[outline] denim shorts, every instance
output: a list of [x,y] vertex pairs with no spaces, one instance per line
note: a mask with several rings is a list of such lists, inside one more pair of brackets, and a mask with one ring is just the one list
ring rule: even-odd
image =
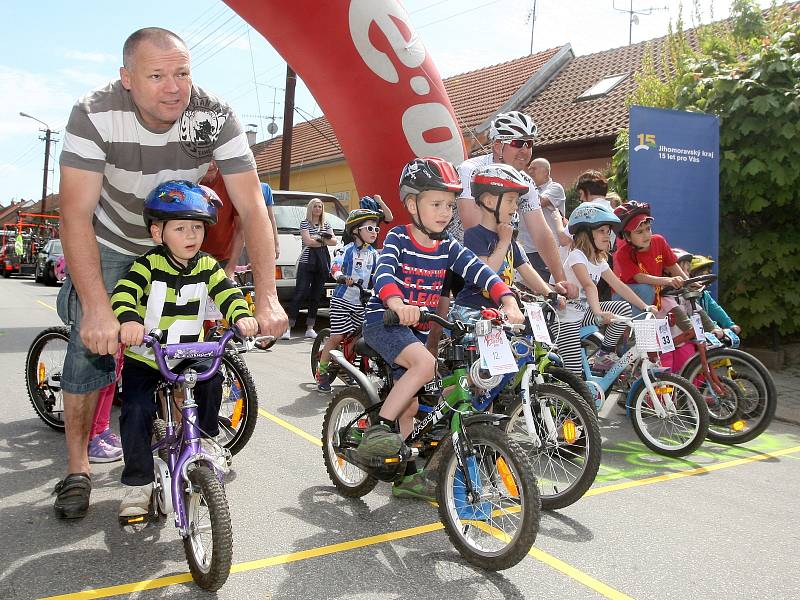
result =
[[393,369],[395,379],[399,378],[406,370],[396,364],[396,358],[405,348],[415,343],[424,343],[424,334],[417,332],[406,326],[397,325],[387,326],[380,322],[370,324],[365,323],[362,334],[366,343],[378,353]]
[[[116,380],[114,355],[99,355],[89,352],[80,338],[80,323],[82,315],[80,300],[69,276],[66,277],[57,299],[57,312],[62,321],[71,328],[69,341],[62,373],[61,387],[64,392],[75,394],[83,394],[103,388]],[[136,257],[122,254],[99,245],[101,269],[106,290],[110,295],[118,280],[127,274]]]

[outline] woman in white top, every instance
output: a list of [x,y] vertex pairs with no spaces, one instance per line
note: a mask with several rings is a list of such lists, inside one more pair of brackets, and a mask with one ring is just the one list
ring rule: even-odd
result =
[[320,301],[322,297],[325,282],[328,278],[330,267],[330,257],[327,246],[335,246],[338,242],[331,226],[326,220],[322,201],[318,198],[313,198],[307,205],[306,218],[300,224],[300,233],[302,240],[302,249],[297,268],[296,283],[292,301],[287,310],[290,325],[281,339],[290,339],[290,332],[297,320],[301,304],[308,298],[308,308],[305,337],[312,339],[316,337],[314,326]]
[[[601,206],[585,203],[575,209],[569,219],[568,230],[573,236],[571,250],[564,263],[564,269],[567,282],[576,284],[579,290],[578,298],[567,302],[566,308],[559,313],[561,324],[558,340],[559,354],[564,362],[565,367],[577,374],[582,376],[579,329],[583,326],[594,324],[596,318],[608,325],[614,316],[631,316],[630,302],[643,310],[656,311],[655,307],[646,305],[628,286],[621,282],[609,267],[607,261],[612,231],[620,225],[620,220],[612,213]],[[614,323],[607,328],[601,350],[594,356],[593,371],[607,371],[618,359],[613,351],[625,328],[624,324]],[[610,301],[600,302],[596,285],[602,278],[611,288],[627,301]]]

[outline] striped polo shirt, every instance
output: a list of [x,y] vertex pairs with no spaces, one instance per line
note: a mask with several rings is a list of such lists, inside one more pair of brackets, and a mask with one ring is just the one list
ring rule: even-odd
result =
[[[488,291],[493,301],[499,305],[503,296],[513,293],[506,284],[483,262],[471,251],[452,238],[437,242],[431,247],[424,247],[414,240],[410,232],[410,225],[394,227],[386,236],[374,278],[374,294],[367,305],[365,321],[369,324],[382,322],[385,302],[392,297],[401,297],[408,305],[425,306],[434,311],[438,305],[447,268],[464,277],[465,281]],[[420,330],[429,329],[429,323],[415,327]]]
[[222,173],[229,174],[244,172],[255,168],[255,162],[240,123],[228,105],[218,98],[196,86],[192,87],[190,102],[183,114],[168,131],[160,133],[150,131],[137,118],[131,95],[118,80],[90,93],[75,104],[66,127],[60,164],[68,167],[104,173],[99,201],[94,213],[93,225],[98,242],[111,249],[127,255],[140,255],[152,248],[154,244],[147,231],[142,216],[143,203],[148,194],[158,185],[169,180],[182,179],[198,182],[205,174],[213,157]]
[[[132,321],[142,323],[147,333],[156,327],[166,332],[166,344],[201,341],[202,333],[210,298],[231,324],[251,314],[240,290],[234,286],[216,260],[204,253],[199,253],[184,267],[167,255],[163,246],[159,245],[135,260],[127,275],[117,282],[111,298],[112,308],[120,323]],[[143,345],[126,349],[126,356],[140,360],[157,369],[151,349]]]

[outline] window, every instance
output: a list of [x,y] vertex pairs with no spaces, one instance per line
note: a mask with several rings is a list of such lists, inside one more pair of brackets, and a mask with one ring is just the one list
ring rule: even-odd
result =
[[628,76],[627,72],[626,74],[622,74],[609,76],[602,79],[577,97],[577,101],[589,100],[604,96],[608,93]]
[[350,191],[344,191],[342,192],[333,192],[332,195],[336,197],[344,206],[349,206],[350,198]]

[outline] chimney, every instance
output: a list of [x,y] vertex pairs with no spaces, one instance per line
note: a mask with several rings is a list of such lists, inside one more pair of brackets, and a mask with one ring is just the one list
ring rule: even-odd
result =
[[248,146],[252,147],[252,146],[256,144],[257,129],[257,125],[251,123],[247,125],[248,129],[245,132],[248,142]]

